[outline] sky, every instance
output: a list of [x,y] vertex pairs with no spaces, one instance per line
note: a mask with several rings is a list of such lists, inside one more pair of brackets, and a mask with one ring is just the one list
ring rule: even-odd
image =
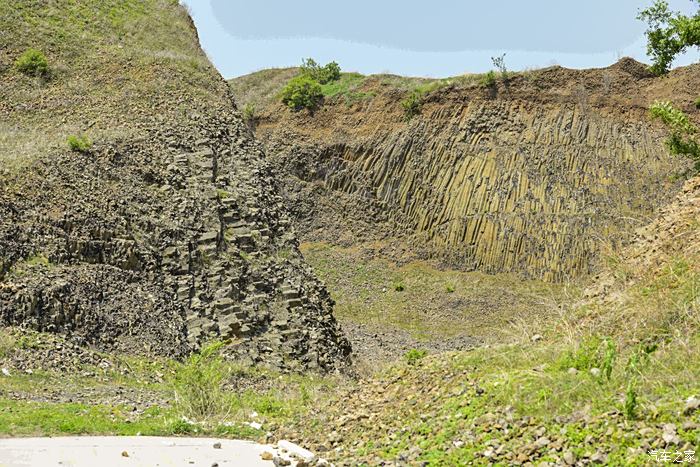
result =
[[[515,71],[557,65],[573,68],[606,67],[625,55],[649,63],[646,53],[645,24],[636,19],[638,12],[651,4],[652,0],[359,0],[334,3],[328,0],[181,0],[189,7],[198,30],[202,46],[224,77],[231,78],[267,68],[297,66],[308,56],[321,63],[337,61],[344,71],[356,71],[364,74],[387,73],[411,76],[442,77],[484,72],[493,68],[491,57],[504,55],[507,68]],[[698,10],[695,0],[668,0],[671,9],[690,14]],[[700,61],[700,52],[693,50],[675,60],[674,67]]]

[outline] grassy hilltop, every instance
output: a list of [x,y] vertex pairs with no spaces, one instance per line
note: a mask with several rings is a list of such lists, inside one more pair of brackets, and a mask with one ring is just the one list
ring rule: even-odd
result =
[[[183,117],[195,106],[205,113],[224,109],[227,94],[223,83],[199,46],[195,28],[185,9],[175,0],[153,0],[42,2],[1,0],[0,5],[0,77],[0,114],[2,118],[0,137],[0,155],[5,169],[23,163],[52,147],[65,147],[68,135],[86,135],[93,140],[142,137],[145,128]],[[16,69],[14,61],[29,48],[38,50],[45,55],[49,70],[44,76],[27,76]]]

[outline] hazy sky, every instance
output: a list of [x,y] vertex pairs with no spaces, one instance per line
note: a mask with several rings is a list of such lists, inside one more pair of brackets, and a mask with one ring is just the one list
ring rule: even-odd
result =
[[[652,0],[436,0],[357,0],[335,3],[325,0],[183,0],[191,9],[203,46],[224,77],[229,78],[266,68],[298,65],[303,57],[312,57],[320,62],[337,61],[345,71],[368,73],[389,72],[402,75],[444,77],[470,72],[483,72],[492,68],[491,57],[505,53],[508,68],[516,70],[559,64],[571,68],[603,67],[615,62],[620,56],[631,56],[641,61],[647,61],[643,22],[636,20],[637,12],[651,4]],[[672,9],[692,13],[698,5],[692,0],[669,0]],[[698,61],[700,54],[692,50],[673,65],[680,65]]]

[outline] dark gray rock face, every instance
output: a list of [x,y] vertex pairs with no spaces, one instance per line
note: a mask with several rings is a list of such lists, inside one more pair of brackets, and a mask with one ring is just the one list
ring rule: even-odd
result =
[[191,116],[181,124],[149,130],[147,139],[98,145],[88,153],[56,152],[38,160],[28,171],[0,182],[0,323],[68,334],[77,342],[106,350],[120,350],[179,356],[199,347],[206,339],[227,339],[227,352],[238,359],[285,368],[313,368],[331,370],[345,366],[351,349],[332,315],[332,299],[302,259],[274,176],[261,150],[235,112],[217,117]]

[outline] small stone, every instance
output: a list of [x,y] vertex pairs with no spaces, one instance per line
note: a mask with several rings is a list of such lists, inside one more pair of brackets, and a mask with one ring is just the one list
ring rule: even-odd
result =
[[127,451],[122,451],[121,456],[124,457],[129,457],[129,455]]
[[682,426],[683,430],[688,431],[692,431],[697,429],[700,428],[699,424],[692,421],[685,421]]
[[568,465],[574,465],[576,462],[576,458],[575,454],[571,451],[566,451],[568,452],[564,453],[563,458],[564,462]]
[[5,376],[11,376],[11,375],[8,369],[3,367],[1,370],[2,374]]
[[686,401],[685,407],[683,411],[684,415],[689,415],[693,413],[700,408],[700,399],[694,396],[690,396]]
[[274,456],[273,461],[274,465],[278,467],[281,466],[287,466],[291,465],[291,461],[290,461],[279,456]]
[[494,456],[494,452],[493,448],[489,447],[483,452],[483,456],[487,458],[490,458]]
[[532,336],[531,339],[532,342],[537,342],[543,340],[543,336],[539,334],[536,334]]
[[572,367],[567,370],[568,375],[569,374],[571,375],[575,375],[579,372],[578,371],[576,368]]
[[536,440],[535,444],[540,448],[548,445],[551,441],[546,437],[540,437],[540,438]]
[[213,448],[216,449],[221,449],[222,446],[220,442],[216,442],[213,444]]
[[267,451],[265,451],[261,453],[261,459],[264,460],[273,460],[273,454]]
[[681,440],[678,436],[677,434],[673,433],[664,432],[662,435],[662,439],[668,444],[673,444],[675,445],[680,444]]
[[590,458],[591,462],[596,463],[605,463],[607,460],[608,456],[604,453],[600,451],[596,451]]
[[595,377],[599,377],[601,375],[601,371],[599,368],[595,368],[595,367],[590,369],[590,373]]

